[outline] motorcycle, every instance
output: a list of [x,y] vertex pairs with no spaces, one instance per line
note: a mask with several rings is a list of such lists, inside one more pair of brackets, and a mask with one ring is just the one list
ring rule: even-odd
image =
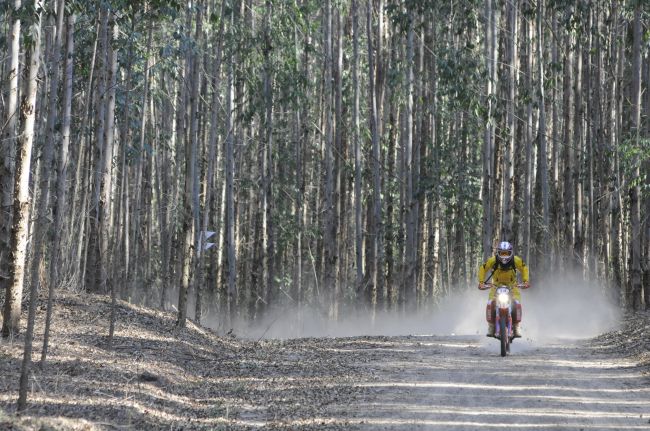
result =
[[[489,323],[494,320],[495,326],[495,331],[494,338],[499,339],[501,346],[501,356],[504,357],[510,352],[510,346],[514,339],[513,326],[513,314],[515,319],[514,322],[521,322],[521,305],[514,302],[512,294],[512,287],[505,285],[496,286],[495,300],[489,304],[486,313],[486,317]],[[488,290],[496,285],[489,283],[478,288],[481,290]],[[518,288],[525,289],[530,286],[521,284],[516,284]]]

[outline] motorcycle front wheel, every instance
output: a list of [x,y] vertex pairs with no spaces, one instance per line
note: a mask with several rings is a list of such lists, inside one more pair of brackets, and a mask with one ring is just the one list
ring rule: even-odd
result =
[[502,322],[501,321],[500,328],[500,332],[501,352],[501,356],[504,357],[506,356],[509,349],[508,342],[507,325]]

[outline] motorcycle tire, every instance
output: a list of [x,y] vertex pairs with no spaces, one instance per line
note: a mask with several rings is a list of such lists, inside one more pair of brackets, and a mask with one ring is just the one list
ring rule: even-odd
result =
[[501,321],[500,328],[500,332],[501,352],[501,356],[504,357],[506,356],[509,349],[508,342],[507,326],[502,322]]

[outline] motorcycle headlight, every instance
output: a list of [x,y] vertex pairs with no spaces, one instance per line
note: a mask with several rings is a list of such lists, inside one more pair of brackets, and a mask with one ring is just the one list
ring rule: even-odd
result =
[[509,301],[509,297],[507,293],[500,293],[497,298],[498,302],[502,304],[507,304]]

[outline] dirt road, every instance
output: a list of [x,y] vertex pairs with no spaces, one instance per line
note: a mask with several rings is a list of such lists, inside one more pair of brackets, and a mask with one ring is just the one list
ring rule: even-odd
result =
[[395,337],[359,342],[352,339],[338,347],[340,351],[364,349],[367,362],[363,366],[372,371],[373,376],[356,384],[363,388],[354,405],[333,405],[324,423],[348,418],[350,426],[360,429],[410,430],[415,429],[438,430],[512,429],[523,430],[617,430],[650,429],[650,379],[629,360],[615,358],[579,341],[557,341],[537,348],[531,341],[516,340],[510,357],[499,357],[497,341],[474,336],[422,337]]
[[[474,303],[463,300],[448,306],[455,316],[475,316],[474,320],[436,314],[434,318],[418,322],[405,316],[378,316],[373,327],[363,327],[364,315],[331,328],[324,323],[301,329],[303,336],[280,339],[290,329],[277,321],[263,329],[271,339],[222,336],[191,323],[183,331],[174,331],[175,315],[123,303],[118,307],[120,325],[112,346],[106,347],[106,322],[97,316],[109,316],[110,298],[60,294],[54,316],[56,325],[49,362],[45,368],[33,367],[27,415],[15,415],[22,346],[20,340],[0,344],[0,429],[29,430],[211,430],[468,430],[487,429],[540,430],[650,430],[650,353],[650,311],[625,318],[620,330],[606,331],[585,313],[580,313],[581,322],[567,322],[571,313],[544,314],[545,320],[529,306],[524,334],[531,339],[515,341],[510,357],[501,358],[497,341],[476,333],[485,327],[481,313],[458,313],[464,303],[469,310],[480,310],[483,297]],[[571,339],[549,340],[542,336],[559,331],[560,327],[575,330]],[[437,335],[406,336],[394,332]],[[375,335],[357,336],[353,333],[371,333]],[[288,321],[297,321],[287,313]]]

